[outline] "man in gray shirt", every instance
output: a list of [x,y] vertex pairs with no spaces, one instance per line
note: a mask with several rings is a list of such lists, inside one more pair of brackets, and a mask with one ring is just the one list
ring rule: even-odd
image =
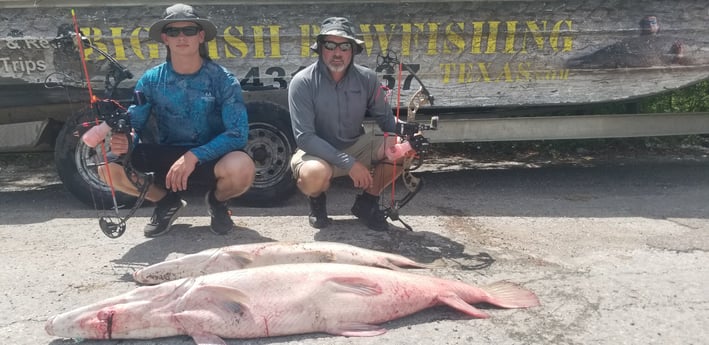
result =
[[367,68],[353,63],[353,57],[364,49],[364,42],[355,37],[354,25],[347,18],[333,17],[324,20],[319,34],[311,49],[319,54],[319,60],[294,76],[289,87],[289,107],[293,130],[299,148],[291,160],[291,167],[299,188],[309,199],[310,208],[309,223],[316,228],[325,228],[332,220],[327,216],[325,191],[329,189],[331,178],[349,175],[355,187],[364,190],[357,198],[351,212],[371,229],[384,232],[389,228],[385,213],[379,208],[379,195],[392,180],[395,171],[392,162],[387,162],[384,152],[384,144],[393,145],[395,141],[394,135],[388,139],[365,132],[362,124],[366,115],[371,116],[384,132],[395,132],[395,118],[386,98],[386,94],[375,72]]

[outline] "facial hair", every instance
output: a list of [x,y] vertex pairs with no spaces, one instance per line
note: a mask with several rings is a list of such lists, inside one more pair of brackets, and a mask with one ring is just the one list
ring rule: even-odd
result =
[[339,64],[334,64],[330,61],[325,63],[327,64],[326,65],[331,72],[335,73],[339,73],[345,71],[345,70],[347,67],[348,66],[343,63]]

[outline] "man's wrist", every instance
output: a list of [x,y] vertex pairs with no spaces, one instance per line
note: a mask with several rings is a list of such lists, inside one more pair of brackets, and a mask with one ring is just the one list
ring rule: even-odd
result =
[[199,158],[190,150],[191,151],[187,151],[183,156],[185,161],[192,164],[195,166],[199,164]]

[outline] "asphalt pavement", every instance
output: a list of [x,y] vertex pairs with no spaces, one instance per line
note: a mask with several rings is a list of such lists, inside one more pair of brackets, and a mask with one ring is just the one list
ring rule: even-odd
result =
[[[457,160],[426,167],[421,173],[427,185],[400,215],[413,229],[412,233],[395,221],[387,234],[368,230],[348,213],[355,196],[346,179],[337,179],[328,195],[328,208],[335,221],[328,229],[318,230],[307,226],[307,202],[298,194],[274,208],[250,208],[233,202],[232,209],[239,229],[224,236],[212,235],[201,195],[187,195],[188,207],[167,235],[151,239],[143,237],[142,229],[153,209],[141,207],[122,237],[111,240],[99,231],[97,217],[102,213],[77,202],[47,170],[6,167],[0,190],[0,239],[2,243],[0,277],[0,343],[21,345],[72,344],[76,341],[48,336],[43,327],[50,316],[137,288],[129,275],[140,267],[204,249],[244,243],[272,241],[335,241],[399,254],[436,266],[418,273],[483,285],[500,280],[515,282],[535,292],[543,305],[529,309],[507,310],[483,306],[491,319],[472,319],[446,307],[437,307],[384,324],[387,334],[369,338],[351,338],[322,334],[311,334],[248,340],[227,339],[227,344],[706,344],[709,336],[709,160],[706,156],[693,158],[669,157],[654,160],[544,165],[504,163],[468,166]],[[84,340],[81,344],[194,344],[191,338],[184,336],[149,340]]]

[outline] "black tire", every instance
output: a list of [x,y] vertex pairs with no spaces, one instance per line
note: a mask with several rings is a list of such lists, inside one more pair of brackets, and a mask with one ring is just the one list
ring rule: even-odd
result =
[[[93,123],[94,119],[89,108],[78,112],[67,120],[56,138],[54,153],[55,165],[59,176],[66,190],[86,205],[96,209],[110,209],[114,207],[113,197],[109,186],[100,179],[97,170],[103,160],[102,144],[95,149],[89,147],[82,142],[76,133],[81,123]],[[135,204],[136,198],[116,191],[116,202],[119,207],[131,207]]]
[[290,168],[290,159],[296,148],[295,141],[292,132],[289,114],[287,110],[275,104],[267,102],[252,102],[247,104],[247,109],[249,116],[249,137],[245,150],[254,160],[256,167],[256,177],[253,185],[248,192],[238,198],[239,201],[251,206],[265,207],[277,205],[287,200],[296,191],[296,184]]

